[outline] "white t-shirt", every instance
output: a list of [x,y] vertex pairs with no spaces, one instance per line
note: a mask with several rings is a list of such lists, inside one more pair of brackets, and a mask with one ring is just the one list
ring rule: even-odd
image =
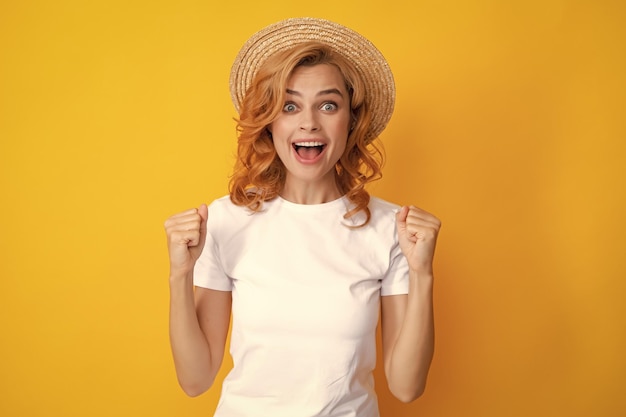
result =
[[342,219],[350,203],[346,197],[324,204],[300,205],[278,198],[264,203],[262,212],[251,214],[246,208],[234,205],[227,196],[213,202],[209,207],[208,230],[205,247],[194,272],[194,284],[200,287],[232,292],[232,327],[230,351],[235,365],[224,381],[215,417],[349,417],[375,417],[379,415],[372,372],[376,361],[375,333],[379,315],[380,295],[408,294],[408,265],[398,246],[395,222],[396,205],[374,198],[370,201],[371,219],[367,226],[354,229],[345,226],[363,221],[362,212],[352,220]]

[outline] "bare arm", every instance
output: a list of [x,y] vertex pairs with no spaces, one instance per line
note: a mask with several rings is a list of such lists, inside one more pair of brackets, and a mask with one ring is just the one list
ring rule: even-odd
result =
[[193,290],[193,268],[203,248],[206,235],[207,208],[203,205],[198,209],[193,209],[170,217],[165,223],[170,259],[170,342],[179,384],[188,395],[197,396],[210,388],[221,365],[230,318],[231,308],[231,293],[200,288]]
[[399,399],[404,402],[410,402],[421,396],[425,388],[428,374],[434,351],[434,328],[432,302],[432,284],[421,285],[412,276],[408,295],[382,296],[382,328],[384,363],[385,371],[390,391]]
[[211,387],[222,362],[230,318],[231,300],[231,292],[197,288],[194,296],[193,289],[184,288],[186,284],[170,283],[171,292],[170,311],[170,342],[177,375],[180,386],[189,396],[196,396],[201,394]]
[[398,213],[397,220],[400,245],[409,265],[409,295],[382,296],[382,335],[384,363],[385,372],[390,390],[397,398],[404,402],[413,401],[423,393],[434,351],[434,325],[432,296],[433,286],[433,276],[432,263],[436,241],[440,225],[439,220],[423,210],[413,207],[405,207]]

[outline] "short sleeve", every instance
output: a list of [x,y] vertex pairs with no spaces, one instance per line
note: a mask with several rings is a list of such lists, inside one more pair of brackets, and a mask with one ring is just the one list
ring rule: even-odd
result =
[[[390,259],[389,268],[382,280],[381,293],[382,296],[408,294],[409,290],[409,269],[407,260],[401,250],[397,239],[394,239],[394,243],[390,252]],[[393,234],[396,235],[395,229]]]
[[222,291],[232,291],[232,281],[224,272],[222,265],[218,243],[220,240],[215,237],[219,235],[220,214],[219,207],[216,210],[216,205],[212,204],[209,208],[209,214],[207,224],[207,232],[205,244],[202,252],[194,268],[193,282],[195,286]]

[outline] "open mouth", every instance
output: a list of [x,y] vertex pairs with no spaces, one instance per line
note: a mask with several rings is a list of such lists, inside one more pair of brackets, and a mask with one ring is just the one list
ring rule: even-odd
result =
[[310,141],[308,142],[304,142],[294,143],[293,147],[295,151],[301,159],[306,160],[313,160],[319,156],[323,151],[326,146],[325,144],[317,141]]

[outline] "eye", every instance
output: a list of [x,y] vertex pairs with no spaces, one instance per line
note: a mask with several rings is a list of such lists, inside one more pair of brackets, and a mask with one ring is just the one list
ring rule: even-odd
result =
[[322,110],[325,111],[332,111],[337,110],[338,107],[336,103],[330,102],[325,102],[321,107]]
[[297,109],[296,105],[293,103],[286,103],[283,108],[283,112],[291,113],[296,111]]

